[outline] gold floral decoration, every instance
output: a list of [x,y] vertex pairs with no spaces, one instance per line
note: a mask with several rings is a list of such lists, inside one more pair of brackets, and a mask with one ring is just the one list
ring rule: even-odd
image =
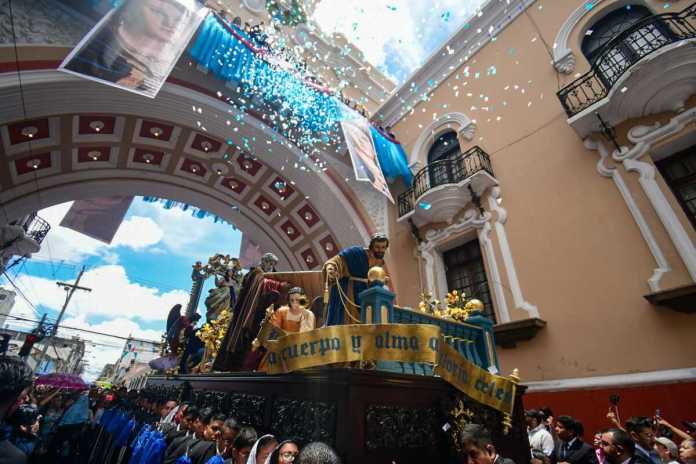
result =
[[230,322],[232,313],[228,310],[223,310],[215,320],[205,323],[198,332],[198,336],[205,345],[206,353],[210,353],[214,356],[219,350]]
[[420,295],[421,300],[418,306],[420,311],[440,318],[461,322],[465,321],[472,315],[483,311],[484,307],[483,303],[477,299],[472,299],[466,300],[465,293],[454,290],[446,294],[444,307],[441,301],[433,298],[431,293],[425,292]]

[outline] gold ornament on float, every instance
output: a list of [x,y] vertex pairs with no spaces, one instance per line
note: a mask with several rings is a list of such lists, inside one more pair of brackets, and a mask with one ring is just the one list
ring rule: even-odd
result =
[[444,308],[441,301],[433,298],[431,293],[425,292],[420,295],[421,300],[417,308],[422,312],[432,315],[439,318],[461,322],[465,322],[470,316],[484,312],[485,306],[483,302],[477,299],[473,299],[467,300],[464,293],[453,290],[446,295]]
[[470,314],[473,313],[480,313],[484,312],[485,306],[484,304],[481,300],[477,299],[471,299],[465,304],[464,309],[468,311]]
[[378,266],[373,266],[375,267],[370,268],[367,275],[368,285],[369,286],[374,283],[379,283],[384,284],[386,280],[386,272],[382,267]]

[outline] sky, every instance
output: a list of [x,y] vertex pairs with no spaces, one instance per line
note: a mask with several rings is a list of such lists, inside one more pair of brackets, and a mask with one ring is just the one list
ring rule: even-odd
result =
[[[130,336],[160,342],[168,311],[176,302],[186,306],[191,285],[191,266],[197,261],[205,261],[216,252],[238,256],[242,233],[227,223],[214,223],[212,218],[199,219],[180,209],[165,209],[161,204],[145,202],[139,196],[133,202],[113,241],[109,245],[58,225],[72,203],[66,203],[42,210],[38,214],[51,224],[51,229],[43,243],[41,251],[9,271],[9,275],[36,309],[18,295],[11,315],[35,319],[45,312],[50,319],[56,317],[65,299],[65,291],[56,285],[57,280],[74,282],[82,264],[88,266],[79,285],[93,289],[90,293],[76,291],[67,309],[63,325],[123,336]],[[85,358],[89,363],[84,374],[84,379],[95,380],[105,363],[114,363],[121,354],[125,340],[82,333],[81,338],[96,343],[87,345]],[[205,313],[202,303],[213,281],[209,279],[202,295],[199,312]],[[64,330],[58,335],[70,337],[78,332]],[[13,288],[3,276],[0,283],[4,288]],[[21,322],[17,329],[28,331],[28,324]]]
[[341,32],[362,51],[367,61],[378,68],[398,84],[402,83],[435,52],[460,28],[470,19],[487,0],[320,0],[312,17],[325,33]]

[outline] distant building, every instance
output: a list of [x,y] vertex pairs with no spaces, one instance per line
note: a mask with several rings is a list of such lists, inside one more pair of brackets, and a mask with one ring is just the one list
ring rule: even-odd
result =
[[3,327],[6,321],[7,316],[9,315],[14,305],[16,294],[13,290],[6,289],[4,288],[0,288],[0,327]]
[[152,360],[160,356],[161,344],[142,340],[128,339],[125,344],[121,356],[114,365],[112,375],[106,379],[115,385],[124,385],[128,386],[132,379],[143,376],[150,372],[149,363]]
[[[85,350],[85,342],[81,339],[77,337],[70,338],[52,337],[35,344],[27,360],[28,365],[38,374],[43,374],[55,372],[75,373],[79,373]],[[0,333],[10,334],[12,336],[7,353],[16,355],[24,343],[27,333],[11,329],[0,329]],[[41,360],[41,365],[36,368],[46,342],[50,345],[45,357]]]

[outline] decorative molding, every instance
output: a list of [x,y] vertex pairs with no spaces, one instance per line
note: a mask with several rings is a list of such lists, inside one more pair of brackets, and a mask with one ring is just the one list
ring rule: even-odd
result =
[[[229,133],[229,127],[224,122],[239,115],[244,122],[240,127],[238,138],[256,139],[256,146],[266,146],[266,142],[271,140],[271,134],[262,122],[249,114],[236,112],[226,103],[183,86],[170,83],[164,85],[157,99],[146,101],[134,94],[124,93],[110,87],[91,82],[54,70],[41,70],[22,72],[23,89],[29,118],[40,118],[47,114],[53,116],[58,106],[64,114],[100,114],[107,106],[111,115],[132,115],[142,119],[161,121],[189,128],[191,105],[201,107],[212,118],[206,123],[207,135],[225,141]],[[370,235],[368,229],[371,225],[367,218],[363,219],[357,210],[359,201],[350,190],[359,182],[344,183],[343,179],[349,175],[339,175],[333,170],[327,171],[326,175],[318,176],[309,169],[295,169],[292,177],[298,186],[302,186],[302,193],[312,201],[312,205],[329,229],[340,247],[356,243],[366,243]],[[19,90],[16,84],[16,73],[0,74],[0,101],[9,103],[0,107],[0,124],[16,120],[17,114],[21,114]],[[296,159],[299,164],[307,163],[299,149],[279,135],[282,141],[274,151],[278,156],[264,158],[264,167],[282,174],[287,166],[287,160]],[[19,197],[28,193],[20,193],[3,185],[0,203],[18,198],[18,204],[24,204]],[[216,199],[224,196],[211,184],[207,194]],[[323,154],[327,158],[336,159],[332,166],[341,164],[333,155]],[[334,225],[347,221],[350,226],[339,228]],[[230,201],[231,196],[226,196],[228,210]],[[348,172],[351,166],[345,164],[346,168],[343,172]],[[293,262],[296,258],[289,256],[289,262]],[[92,170],[82,170],[90,175]],[[144,164],[138,168],[143,170]]]
[[[438,50],[434,51],[422,66],[394,92],[376,111],[373,120],[384,126],[392,126],[420,102],[427,100],[429,93],[436,88],[482,48],[536,1],[534,0],[520,0],[513,5],[500,1],[489,1],[482,6],[480,12],[468,22],[466,27],[462,27],[446,42]],[[455,51],[451,55],[449,50]]]
[[511,319],[506,299],[496,258],[492,241],[490,239],[490,234],[492,229],[489,221],[484,224],[483,228],[478,230],[478,238],[483,248],[484,254],[486,257],[486,262],[490,276],[489,285],[492,284],[494,294],[500,322],[509,322]]
[[619,170],[614,167],[609,167],[606,163],[609,158],[609,152],[603,143],[589,138],[584,140],[584,144],[587,149],[598,151],[600,159],[597,163],[597,171],[604,177],[611,178],[622,196],[637,226],[657,265],[647,282],[649,287],[652,292],[656,292],[660,291],[660,279],[667,273],[671,271],[667,260],[649,226],[634,199]]
[[[488,200],[490,210],[497,213],[497,218],[494,225],[503,261],[515,307],[517,309],[523,310],[529,313],[529,317],[538,318],[539,314],[538,308],[524,299],[515,266],[504,225],[507,220],[507,211],[499,204],[500,196],[500,187],[492,187]],[[508,320],[501,320],[501,322],[506,322],[510,320],[508,315]]]
[[424,165],[427,161],[427,153],[430,147],[437,136],[449,129],[455,130],[457,134],[469,141],[473,140],[476,128],[476,123],[463,113],[459,112],[451,112],[444,115],[432,122],[421,132],[416,141],[409,157],[409,165],[414,165],[417,163]]
[[435,296],[443,296],[447,293],[443,259],[440,249],[452,239],[463,234],[477,229],[481,229],[488,220],[490,216],[480,217],[476,209],[472,208],[466,211],[463,218],[460,221],[442,229],[432,229],[426,232],[424,239],[417,248],[424,260],[424,275],[425,279],[424,286],[426,290]]
[[687,125],[696,120],[696,108],[692,108],[672,118],[666,125],[662,126],[658,123],[652,126],[637,126],[631,129],[628,134],[629,140],[635,144],[631,149],[622,146],[621,152],[614,150],[613,159],[622,163],[628,172],[634,171],[640,173],[639,182],[674,244],[692,279],[696,283],[696,249],[684,227],[655,179],[655,169],[652,164],[638,160],[649,151],[654,144],[680,132]]
[[499,323],[494,326],[495,340],[496,344],[504,348],[515,348],[518,342],[530,340],[536,336],[539,331],[547,325],[546,321],[537,317],[535,317],[504,323]]
[[696,368],[686,368],[657,371],[601,376],[582,378],[575,378],[544,381],[528,382],[524,384],[528,387],[527,393],[535,392],[554,391],[559,391],[579,389],[634,386],[643,385],[650,385],[667,384],[683,382],[696,382]]
[[570,35],[576,26],[585,16],[593,11],[594,7],[603,0],[592,0],[588,1],[584,0],[579,2],[579,6],[570,14],[561,27],[558,32],[554,42],[553,55],[553,62],[554,66],[557,71],[568,75],[574,71],[576,62],[574,54],[570,47],[569,42]]
[[644,295],[645,299],[655,306],[672,309],[679,312],[692,314],[696,312],[696,284],[690,284],[663,291]]
[[571,50],[567,54],[561,57],[554,61],[554,68],[559,72],[566,74],[570,74],[574,71],[576,64],[576,59],[574,54]]

